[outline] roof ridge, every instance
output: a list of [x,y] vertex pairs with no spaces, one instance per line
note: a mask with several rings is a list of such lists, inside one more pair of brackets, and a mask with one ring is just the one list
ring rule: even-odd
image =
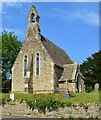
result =
[[73,66],[74,65],[75,67],[75,63],[71,63],[73,64],[66,64],[62,65],[65,67],[66,66],[71,66],[69,65]]
[[64,50],[55,44],[51,41],[46,38],[42,35],[41,34],[41,38],[42,44],[43,44],[47,51],[50,55],[50,56],[55,64],[59,66],[63,67],[64,64],[69,64],[73,63],[73,62],[65,51],[66,50]]
[[44,39],[50,42],[58,48],[65,52],[65,50],[60,47],[48,39],[42,35],[41,35]]

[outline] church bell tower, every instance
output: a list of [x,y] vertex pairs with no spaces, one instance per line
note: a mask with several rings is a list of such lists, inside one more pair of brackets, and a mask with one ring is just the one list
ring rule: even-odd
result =
[[39,22],[40,16],[39,16],[37,11],[35,7],[36,6],[32,6],[30,12],[28,16],[28,25],[26,37],[26,40],[31,40],[35,38],[38,39],[36,38],[40,38],[40,34],[41,30],[40,32]]

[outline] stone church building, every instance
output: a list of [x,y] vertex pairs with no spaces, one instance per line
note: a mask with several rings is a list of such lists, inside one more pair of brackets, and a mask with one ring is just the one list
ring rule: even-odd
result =
[[39,23],[40,16],[39,16],[35,6],[32,6],[28,16],[28,26],[26,35],[26,39],[24,44],[21,49],[16,59],[12,68],[12,92],[18,92],[37,93],[42,92],[46,93],[48,92],[63,91],[67,91],[80,92],[84,91],[84,78],[81,73],[80,71],[78,62],[73,62],[64,50],[59,47],[50,41],[41,34]]

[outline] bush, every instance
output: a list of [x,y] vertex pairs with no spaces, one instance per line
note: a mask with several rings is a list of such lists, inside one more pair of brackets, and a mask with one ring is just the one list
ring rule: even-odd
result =
[[6,99],[2,99],[2,102],[0,99],[0,105],[1,103],[3,107],[6,103],[8,101]]
[[9,89],[7,88],[2,88],[2,93],[9,93]]
[[90,93],[92,90],[92,86],[86,86],[86,88],[85,88],[87,93]]
[[61,101],[55,100],[55,99],[51,97],[47,98],[40,96],[42,97],[35,98],[35,99],[31,101],[32,100],[26,100],[27,105],[31,108],[30,109],[34,110],[35,108],[39,110],[38,111],[41,113],[45,113],[44,114],[46,113],[46,109],[50,111],[49,112],[53,110],[56,110],[60,107],[64,107],[65,105],[65,103],[63,102],[59,102]]
[[11,92],[11,80],[5,80],[3,81],[2,82],[2,93],[9,93],[10,90]]

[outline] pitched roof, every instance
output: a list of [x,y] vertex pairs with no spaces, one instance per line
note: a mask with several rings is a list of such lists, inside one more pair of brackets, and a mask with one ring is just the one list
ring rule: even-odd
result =
[[64,65],[64,70],[61,77],[59,81],[64,81],[69,80],[67,81],[72,80],[75,67],[75,64],[66,64],[68,65]]
[[61,67],[63,67],[64,64],[72,64],[73,62],[64,50],[57,46],[53,43],[41,35],[41,40],[44,46],[52,59],[55,64]]

